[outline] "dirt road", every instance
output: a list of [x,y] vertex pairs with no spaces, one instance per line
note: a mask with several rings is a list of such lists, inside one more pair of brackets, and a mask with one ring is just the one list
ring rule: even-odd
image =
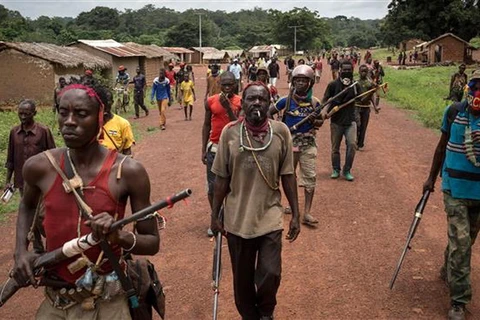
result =
[[[317,166],[318,178],[312,213],[321,220],[318,229],[303,228],[297,241],[293,243],[284,242],[282,283],[278,295],[276,319],[444,319],[449,305],[448,290],[437,277],[446,240],[446,226],[441,194],[437,192],[433,194],[426,208],[423,220],[393,291],[388,290],[388,284],[402,247],[412,218],[413,210],[421,194],[421,186],[428,172],[433,151],[439,136],[436,132],[424,128],[407,112],[382,104],[382,111],[378,116],[372,113],[365,150],[357,153],[352,171],[356,179],[353,183],[342,180],[330,180],[330,135],[328,122],[318,132],[319,157]],[[166,290],[168,320],[211,319],[213,296],[211,288],[211,275],[213,243],[205,236],[209,220],[209,211],[206,196],[205,169],[201,162],[201,129],[204,113],[200,98],[196,102],[192,121],[183,121],[183,112],[174,105],[167,112],[167,131],[157,131],[145,137],[135,148],[135,158],[143,163],[149,172],[152,185],[152,201],[158,200],[187,187],[195,192],[186,205],[181,203],[163,213],[168,217],[167,229],[161,232],[161,250],[152,260],[156,265]],[[42,298],[41,290],[23,289],[0,312],[0,319],[31,319]],[[224,248],[219,319],[239,319],[233,301],[231,272],[226,246]],[[0,279],[4,279],[10,267],[14,244],[14,214],[0,228]],[[480,300],[477,289],[480,278],[478,271],[479,257],[475,254],[473,261],[474,300],[470,307],[469,319],[480,318]],[[205,68],[196,67],[197,97],[204,97]],[[137,120],[143,128],[158,124],[158,113],[154,110],[149,117]],[[315,95],[321,97],[331,75],[325,71],[320,84],[315,86]],[[283,73],[278,85],[281,93],[286,93],[287,85]],[[303,191],[299,202],[303,205]]]

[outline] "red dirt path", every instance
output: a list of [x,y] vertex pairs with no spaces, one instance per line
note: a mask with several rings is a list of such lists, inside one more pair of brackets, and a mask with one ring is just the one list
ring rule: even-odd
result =
[[[384,104],[380,115],[372,114],[366,141],[366,150],[357,153],[352,172],[356,179],[353,183],[342,180],[330,180],[330,136],[328,123],[318,131],[319,156],[317,168],[318,180],[313,212],[320,220],[319,229],[303,228],[297,241],[293,243],[284,242],[282,283],[278,295],[278,304],[275,314],[278,319],[445,319],[449,301],[447,289],[437,276],[446,242],[446,226],[441,195],[438,191],[431,198],[426,208],[424,217],[393,291],[388,290],[388,284],[405,240],[406,233],[411,222],[414,207],[420,196],[422,183],[427,174],[438,136],[436,132],[423,128],[409,113]],[[174,105],[167,112],[167,131],[157,131],[145,137],[134,149],[135,158],[143,163],[150,175],[153,201],[162,199],[174,192],[190,187],[194,192],[187,205],[181,203],[163,213],[168,217],[167,229],[161,232],[161,251],[151,259],[155,264],[165,287],[168,319],[211,319],[213,298],[211,287],[211,273],[213,244],[205,235],[209,220],[209,211],[206,197],[205,168],[200,161],[201,149],[201,128],[204,114],[201,102],[205,92],[205,68],[196,67],[198,97],[191,122],[183,120],[183,112]],[[0,310],[0,319],[31,319],[43,296],[41,290],[23,289]],[[219,319],[239,319],[233,300],[231,272],[226,246],[224,248]],[[0,226],[0,279],[4,280],[12,263],[15,229],[15,215]],[[469,319],[480,318],[480,306],[477,291],[480,274],[475,270],[479,265],[479,256],[473,256],[474,299],[470,307]],[[154,109],[149,117],[131,121],[140,123],[142,130],[158,124],[158,113]],[[331,75],[326,71],[320,84],[315,86],[315,95],[321,97]],[[278,84],[283,95],[287,90],[284,74]],[[303,191],[299,202],[303,207]]]

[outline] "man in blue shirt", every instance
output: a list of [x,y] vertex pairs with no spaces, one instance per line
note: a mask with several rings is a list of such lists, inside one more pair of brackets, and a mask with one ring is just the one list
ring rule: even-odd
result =
[[166,112],[167,106],[170,106],[172,101],[171,96],[170,87],[170,83],[168,79],[165,75],[165,69],[161,68],[159,72],[159,77],[154,78],[151,94],[151,103],[154,104],[154,98],[156,99],[159,110],[160,120],[160,129],[165,131],[166,127]]
[[[316,162],[317,156],[316,131],[321,124],[320,120],[313,119],[306,122],[291,132],[293,141],[294,161],[295,172],[298,164],[300,164],[300,178],[299,186],[304,187],[305,201],[305,208],[302,223],[311,226],[316,226],[319,222],[310,213],[312,203],[316,184]],[[313,69],[306,65],[299,65],[292,71],[292,77],[293,91],[286,97],[281,98],[269,112],[271,116],[283,110],[283,117],[282,121],[290,128],[305,118],[310,116],[320,104],[319,100],[313,97],[309,97],[309,92],[313,85],[315,78]]]
[[465,305],[471,301],[472,295],[470,272],[471,251],[480,227],[480,69],[473,73],[472,78],[468,85],[468,92],[467,99],[449,106],[444,114],[441,138],[436,148],[429,176],[424,184],[423,189],[433,191],[436,179],[441,169],[442,175],[442,188],[448,225],[448,243],[445,252],[445,261],[440,273],[442,279],[446,281],[450,290],[451,309],[449,310],[448,319],[455,320],[465,319]]
[[233,62],[233,64],[229,67],[229,71],[233,73],[234,74],[237,85],[236,89],[235,90],[235,94],[238,94],[242,89],[241,78],[242,80],[242,68],[238,63],[238,59],[234,59]]

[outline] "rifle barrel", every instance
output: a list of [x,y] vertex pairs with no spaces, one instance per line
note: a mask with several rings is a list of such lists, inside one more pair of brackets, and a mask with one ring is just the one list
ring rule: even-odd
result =
[[389,285],[390,290],[392,290],[395,282],[407,253],[410,248],[410,244],[416,232],[417,228],[420,223],[423,213],[424,209],[429,198],[430,192],[428,189],[423,194],[415,209],[414,218],[408,232],[407,237],[406,243],[404,247],[401,255]]
[[[111,229],[112,231],[120,228],[127,224],[138,220],[156,211],[171,205],[190,196],[192,192],[191,189],[186,189],[164,200],[158,202],[131,215],[130,217],[120,220],[112,224]],[[62,251],[63,245],[62,247],[50,252],[40,255],[34,262],[33,266],[34,272],[38,272],[41,268],[52,265],[68,258]],[[13,278],[9,278],[7,281],[0,285],[0,307],[2,307],[10,297],[14,295],[21,287]]]

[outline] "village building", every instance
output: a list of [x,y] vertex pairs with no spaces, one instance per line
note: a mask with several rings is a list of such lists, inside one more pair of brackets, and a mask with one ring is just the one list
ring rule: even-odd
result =
[[[124,45],[140,52],[145,56],[139,58],[139,66],[142,71],[146,77],[147,85],[151,85],[156,76],[157,78],[161,68],[166,68],[170,62],[175,61],[177,57],[163,48],[153,44],[151,45],[143,45],[132,42],[123,43]],[[135,71],[131,71],[131,76],[135,75]]]
[[425,41],[418,39],[407,39],[409,40],[405,40],[399,43],[399,47],[398,45],[400,51],[413,51],[415,47],[416,46],[423,43]]
[[259,45],[251,48],[248,52],[251,57],[256,58],[269,58],[273,55],[271,46],[267,45]]
[[119,66],[123,65],[131,75],[135,74],[136,67],[140,65],[140,59],[146,56],[141,52],[131,47],[126,46],[109,38],[108,40],[79,40],[71,46],[80,48],[106,60],[112,65],[111,73],[108,76],[113,82],[116,78]]
[[164,47],[162,48],[173,54],[177,57],[179,61],[187,63],[192,63],[192,56],[194,52],[194,51],[181,47]]
[[241,60],[245,59],[246,58],[246,54],[244,50],[240,49],[238,50],[234,49],[236,50],[222,50],[225,51],[227,54],[229,59],[232,59],[237,58]]
[[228,54],[224,51],[217,49],[213,47],[192,47],[189,49],[193,51],[191,63],[194,64],[201,64],[222,63],[228,63]]
[[445,62],[449,61],[454,62],[459,62],[472,63],[472,52],[477,49],[472,46],[466,41],[451,33],[446,33],[430,41],[424,46],[427,54],[428,62],[430,64]]
[[46,105],[51,106],[53,103],[53,91],[58,81],[59,77],[65,77],[68,81],[70,77],[78,78],[83,75],[86,69],[96,70],[104,74],[108,74],[112,67],[111,62],[81,49],[76,47],[66,47],[45,43],[40,43],[0,42],[0,84],[0,92],[1,102],[10,105],[17,105],[20,100],[28,98],[33,99],[40,105]]

